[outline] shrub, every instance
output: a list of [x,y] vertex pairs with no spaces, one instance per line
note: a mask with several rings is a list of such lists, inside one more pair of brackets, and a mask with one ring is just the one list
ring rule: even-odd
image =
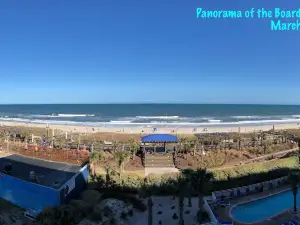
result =
[[73,225],[77,224],[76,218],[77,220],[78,218],[76,214],[76,210],[71,206],[62,205],[62,206],[55,207],[51,207],[47,208],[37,216],[36,220],[36,224],[39,225],[62,225],[66,224]]
[[103,199],[110,198],[118,199],[122,201],[131,203],[133,207],[141,211],[145,211],[147,208],[143,202],[139,199],[138,199],[134,196],[129,195],[121,192],[110,191],[106,191],[108,192],[103,193]]
[[88,218],[94,221],[102,221],[102,210],[100,206],[98,205],[97,205],[93,208],[93,212],[92,213]]
[[128,216],[131,216],[129,217],[133,216],[133,210],[131,208],[128,212]]
[[81,194],[80,199],[92,205],[96,205],[99,201],[101,199],[101,195],[98,191],[94,190],[87,190],[85,191]]
[[110,222],[110,225],[116,225],[116,219],[113,217],[112,217],[109,222]]
[[124,212],[122,212],[120,216],[120,218],[124,220],[127,219],[127,214]]

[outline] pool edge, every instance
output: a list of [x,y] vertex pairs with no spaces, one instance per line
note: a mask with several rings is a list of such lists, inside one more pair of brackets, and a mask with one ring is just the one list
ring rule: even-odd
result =
[[235,219],[232,214],[232,210],[236,207],[240,205],[245,204],[256,201],[273,196],[274,195],[281,194],[279,193],[285,192],[291,189],[290,187],[283,190],[279,191],[275,193],[269,194],[268,196],[260,197],[247,201],[243,201],[237,204],[232,205],[229,210],[229,217],[234,221],[243,224],[252,224],[261,223],[261,222],[269,220],[289,210],[289,209],[284,210],[272,216],[268,217],[265,219],[253,222],[243,222]]

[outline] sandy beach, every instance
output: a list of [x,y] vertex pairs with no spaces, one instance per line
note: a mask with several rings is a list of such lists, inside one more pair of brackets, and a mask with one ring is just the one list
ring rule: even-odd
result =
[[[122,127],[103,127],[77,126],[65,124],[59,124],[61,125],[53,124],[46,124],[28,123],[16,122],[4,121],[0,121],[1,126],[11,126],[39,128],[46,128],[47,126],[51,129],[60,130],[64,132],[81,133],[113,133],[136,134],[150,134],[154,132],[153,127],[130,127],[126,126]],[[246,133],[258,131],[267,131],[273,129],[273,125],[269,124],[270,125],[259,125],[234,127],[230,126],[216,126],[210,127],[210,126],[198,128],[190,127],[184,127],[182,126],[177,128],[171,127],[160,127],[156,128],[155,133],[183,134],[208,133],[215,133],[217,132],[222,133],[237,132]],[[296,123],[291,123],[289,124],[278,124],[274,125],[275,130],[300,129],[300,124]]]

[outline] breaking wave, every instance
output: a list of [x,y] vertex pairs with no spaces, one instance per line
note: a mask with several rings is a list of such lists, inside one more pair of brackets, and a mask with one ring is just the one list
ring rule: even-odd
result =
[[96,115],[92,114],[52,114],[50,115],[46,115],[49,117],[63,117],[67,118],[78,117],[92,117]]
[[170,120],[178,119],[181,117],[177,116],[136,116],[137,119],[155,119]]
[[20,112],[20,113],[0,113],[0,121],[7,121],[19,123],[60,124],[66,124],[84,126],[155,126],[190,126],[194,127],[219,126],[245,126],[269,124],[277,124],[300,123],[300,114],[296,112],[292,113],[289,115],[270,115],[264,114],[260,115],[255,113],[247,115],[235,113],[237,114],[226,115],[226,113],[212,111],[211,114],[203,114],[199,113],[199,115],[190,113],[181,115],[180,113],[173,115],[162,114],[160,115],[147,115],[147,113],[133,114],[126,112],[113,112],[112,115],[105,111],[101,113],[93,111],[89,115],[87,110],[86,113],[42,113],[37,110],[37,114]]

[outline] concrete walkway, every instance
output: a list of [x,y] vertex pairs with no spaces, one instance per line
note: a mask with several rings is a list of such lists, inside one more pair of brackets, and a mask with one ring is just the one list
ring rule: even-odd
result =
[[176,168],[172,167],[168,167],[154,168],[146,167],[145,170],[145,176],[148,176],[150,174],[158,174],[173,173],[177,173],[180,171]]

